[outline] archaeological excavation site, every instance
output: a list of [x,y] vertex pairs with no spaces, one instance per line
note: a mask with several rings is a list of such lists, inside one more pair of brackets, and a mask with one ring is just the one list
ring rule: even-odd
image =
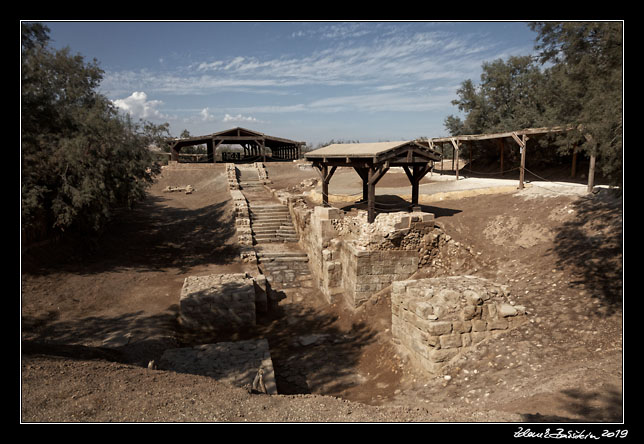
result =
[[[621,199],[605,188],[588,195],[585,183],[550,184],[545,188],[519,175],[488,183],[445,163],[439,145],[425,141],[336,144],[303,154],[301,143],[240,129],[174,142],[170,157],[143,205],[116,222],[95,245],[73,246],[61,258],[46,246],[25,255],[22,285],[23,420],[38,422],[511,422],[610,422],[622,420]],[[189,162],[181,157],[181,147],[206,143],[208,162]],[[218,152],[219,145],[239,143],[244,152]]]

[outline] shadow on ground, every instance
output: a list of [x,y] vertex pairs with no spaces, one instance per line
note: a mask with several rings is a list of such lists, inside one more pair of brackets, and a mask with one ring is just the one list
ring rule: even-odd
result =
[[235,227],[233,215],[226,200],[195,209],[176,208],[165,204],[166,199],[156,196],[149,196],[146,200],[134,209],[118,215],[101,236],[87,236],[71,235],[61,242],[33,248],[23,253],[22,262],[23,270],[33,274],[45,274],[55,271],[65,271],[83,274],[91,274],[130,268],[140,269],[144,271],[154,271],[175,266],[183,271],[202,263],[227,264],[238,258],[238,248],[234,242]]
[[621,307],[622,297],[623,266],[622,261],[623,255],[622,230],[623,218],[621,197],[610,192],[602,192],[595,196],[578,200],[573,205],[577,214],[574,219],[563,224],[556,234],[552,251],[557,257],[557,265],[571,267],[574,273],[574,279],[571,284],[591,291],[592,296],[598,299],[607,309],[604,314],[610,314]]
[[589,393],[573,389],[561,391],[557,398],[557,404],[556,409],[568,415],[545,415],[538,413],[520,414],[524,422],[544,422],[549,423],[572,422],[620,422],[623,420],[622,413],[622,395],[618,390],[610,389]]

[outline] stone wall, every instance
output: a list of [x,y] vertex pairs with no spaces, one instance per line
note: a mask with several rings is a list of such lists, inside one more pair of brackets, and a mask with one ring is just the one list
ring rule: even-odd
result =
[[398,281],[393,283],[391,293],[392,317],[392,334],[394,343],[402,347],[414,363],[422,369],[431,373],[436,374],[453,359],[477,344],[501,332],[514,328],[527,320],[525,307],[509,304],[506,299],[507,294],[505,288],[485,279],[472,276],[456,276],[450,277]]
[[190,276],[185,279],[180,296],[180,312],[179,321],[183,327],[194,330],[215,331],[235,331],[254,326],[256,321],[256,310],[266,310],[267,306],[266,279],[260,276],[254,278],[246,273],[234,273],[232,274],[218,274],[203,276]]
[[391,285],[393,281],[405,279],[418,270],[418,257],[416,251],[406,250],[369,250],[362,247],[358,247],[351,242],[343,242],[340,251],[340,260],[342,267],[342,286],[345,293],[345,297],[351,306],[357,307],[366,301],[375,293]]
[[240,189],[237,172],[235,165],[231,163],[226,163],[226,172],[228,183],[228,187],[234,207],[235,224],[237,239],[240,246],[240,253],[242,262],[256,264],[257,260],[256,253],[252,246],[253,242],[252,231],[250,221],[250,209],[247,201]]
[[372,295],[390,285],[394,280],[405,279],[417,271],[426,250],[421,244],[424,236],[434,229],[434,214],[418,212],[413,213],[379,214],[373,224],[366,223],[366,211],[354,211],[347,213],[337,208],[317,206],[312,210],[301,204],[295,199],[289,199],[289,206],[296,229],[300,237],[300,244],[309,256],[309,267],[317,279],[318,287],[331,303],[342,293],[350,306],[356,307],[362,304]]

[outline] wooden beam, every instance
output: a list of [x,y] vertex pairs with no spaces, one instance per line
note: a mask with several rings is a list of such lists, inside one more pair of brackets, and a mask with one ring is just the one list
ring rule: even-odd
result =
[[373,167],[374,171],[374,173],[369,178],[368,184],[372,184],[375,186],[379,180],[380,180],[388,170],[390,168],[384,165],[379,166],[381,167]]
[[368,213],[368,223],[373,223],[375,219],[375,184],[373,180],[376,173],[375,171],[375,167],[371,166],[368,170],[368,180],[367,184],[368,190],[368,197],[367,201]]
[[264,164],[265,162],[266,164],[266,148],[264,139],[260,139],[259,143],[261,147],[262,160]]
[[[451,142],[453,146],[455,151],[452,157],[452,164],[454,165],[454,160],[456,160],[455,177],[457,181],[459,178],[459,146],[460,142],[455,138],[451,138]],[[452,167],[454,170],[454,166]]]
[[353,168],[360,177],[362,179],[363,189],[362,201],[367,202],[368,200],[368,168],[354,166]]
[[523,189],[524,187],[525,164],[526,150],[528,137],[524,133],[520,139],[516,133],[512,133],[513,139],[519,144],[520,148],[521,155],[520,174],[519,185],[519,189]]
[[595,169],[596,157],[593,153],[590,156],[590,163],[589,167],[588,180],[587,191],[588,193],[592,193],[594,185],[594,177]]

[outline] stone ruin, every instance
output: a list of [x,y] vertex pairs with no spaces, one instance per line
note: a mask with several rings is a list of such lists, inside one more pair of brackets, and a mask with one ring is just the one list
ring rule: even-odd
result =
[[241,387],[247,387],[266,394],[277,394],[274,372],[267,339],[251,340],[198,345],[193,347],[188,347],[166,350],[160,359],[159,368],[175,371],[181,373],[188,373],[212,377],[218,381]]
[[246,273],[234,273],[232,274],[216,274],[204,276],[190,276],[185,279],[180,296],[180,312],[179,321],[182,326],[188,329],[206,331],[235,331],[254,326],[256,321],[256,310],[267,311],[267,299],[266,282],[263,276],[252,277]]
[[434,214],[420,211],[386,213],[378,214],[373,224],[367,223],[367,211],[354,210],[346,212],[336,208],[319,206],[312,209],[298,203],[297,199],[289,199],[289,207],[300,238],[300,244],[308,255],[311,271],[317,278],[318,286],[329,302],[334,302],[338,295],[342,295],[349,306],[357,308],[376,293],[386,288],[395,281],[407,279],[423,267],[440,268],[444,266],[455,267],[466,264],[473,256],[470,250],[453,241],[434,220]]
[[392,335],[394,341],[411,359],[420,368],[434,374],[439,373],[442,367],[461,354],[498,333],[517,327],[527,320],[525,307],[509,304],[506,299],[507,293],[505,288],[485,279],[472,276],[454,276],[448,277],[398,281],[393,283],[391,293],[392,321]]
[[[433,214],[418,210],[378,214],[373,224],[368,224],[366,211],[354,210],[346,212],[336,208],[319,206],[312,209],[305,204],[302,197],[274,191],[275,197],[287,206],[300,240],[299,244],[308,256],[308,265],[319,289],[331,304],[342,296],[349,307],[357,308],[379,292],[390,288],[391,300],[392,337],[395,344],[419,369],[435,374],[463,353],[480,343],[526,322],[525,308],[507,303],[505,288],[487,280],[469,275],[411,279],[418,270],[428,266],[433,271],[451,271],[468,266],[468,260],[474,256],[472,251],[454,241],[435,220]],[[265,276],[239,273],[187,277],[180,295],[180,322],[184,327],[201,331],[225,330],[243,331],[255,325],[257,311],[267,311],[273,297]],[[261,379],[267,393],[277,393],[267,341],[261,340],[251,344],[247,342],[207,344],[189,348],[167,350],[161,362],[168,369],[212,376],[239,385],[248,385]],[[248,203],[239,188],[234,166],[227,165],[228,183],[234,207],[236,228],[243,262],[249,266],[258,262],[250,231]]]

